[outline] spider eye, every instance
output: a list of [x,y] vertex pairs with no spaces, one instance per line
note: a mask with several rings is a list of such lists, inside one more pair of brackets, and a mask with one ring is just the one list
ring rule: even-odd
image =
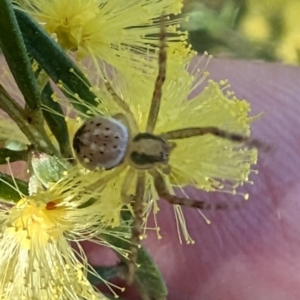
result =
[[115,119],[100,116],[96,116],[85,121],[85,122],[76,132],[73,139],[73,146],[75,155],[78,160],[85,168],[93,170],[93,169],[98,168],[110,169],[120,164],[123,160],[125,156],[128,144],[128,139],[129,137],[127,128],[120,122]]
[[144,153],[140,153],[135,151],[131,153],[130,157],[133,162],[137,165],[147,165],[151,164],[151,165],[158,161],[157,157],[152,155],[148,155]]
[[159,155],[152,155],[144,153],[140,153],[135,151],[131,153],[130,157],[133,163],[137,165],[144,166],[148,165],[152,165],[156,163],[160,162],[162,163],[168,161],[163,152],[160,152]]

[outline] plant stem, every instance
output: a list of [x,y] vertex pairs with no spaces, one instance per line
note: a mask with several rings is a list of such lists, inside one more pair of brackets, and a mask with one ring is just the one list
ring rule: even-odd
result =
[[24,111],[17,102],[13,100],[5,90],[3,86],[0,83],[0,108],[6,112],[14,120],[21,130],[26,136],[31,143],[33,144],[34,148],[42,152],[48,153],[50,155],[54,155],[60,156],[59,152],[55,148],[52,144],[42,127],[37,128],[32,124],[28,122],[26,115]]

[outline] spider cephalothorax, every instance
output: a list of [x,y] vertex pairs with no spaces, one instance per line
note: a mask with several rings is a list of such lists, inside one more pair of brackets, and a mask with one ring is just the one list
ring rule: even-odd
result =
[[131,143],[130,150],[130,158],[132,165],[139,169],[149,169],[156,165],[164,164],[168,164],[169,155],[174,146],[174,145],[169,143],[161,137],[148,133],[140,133],[134,137]]
[[[229,204],[222,202],[210,202],[203,200],[181,197],[171,194],[167,184],[164,178],[164,174],[169,174],[171,170],[169,163],[169,156],[176,144],[172,140],[203,136],[208,134],[250,147],[259,147],[263,145],[260,141],[238,134],[225,131],[216,127],[198,127],[182,128],[154,135],[154,131],[160,108],[162,93],[162,87],[165,80],[166,66],[166,40],[164,16],[161,20],[160,41],[158,60],[158,75],[156,79],[145,132],[139,132],[133,114],[128,105],[114,90],[109,81],[105,79],[105,85],[113,100],[124,113],[109,117],[98,116],[87,120],[75,135],[73,143],[75,154],[80,162],[87,168],[92,169],[99,168],[110,169],[122,164],[130,166],[134,172],[128,172],[124,180],[120,196],[126,204],[130,198],[134,215],[132,226],[131,247],[128,259],[128,283],[132,283],[135,274],[136,262],[143,222],[144,208],[143,202],[146,189],[146,171],[152,176],[155,189],[159,197],[173,204],[204,209],[227,209]],[[136,174],[135,195],[128,195],[128,182],[132,183],[132,173]],[[133,136],[131,132],[137,132]]]

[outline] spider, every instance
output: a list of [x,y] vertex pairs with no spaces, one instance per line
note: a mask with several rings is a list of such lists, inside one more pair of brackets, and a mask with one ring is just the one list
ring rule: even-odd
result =
[[[158,73],[155,83],[145,132],[139,132],[132,113],[128,105],[115,91],[107,79],[103,80],[106,88],[115,102],[124,112],[110,117],[96,116],[86,120],[76,133],[73,140],[73,146],[76,157],[83,166],[91,170],[99,168],[109,170],[123,164],[129,165],[137,171],[137,177],[135,193],[132,197],[126,194],[126,186],[130,179],[126,177],[120,195],[125,203],[130,201],[132,205],[134,216],[132,224],[131,241],[128,263],[127,283],[132,284],[135,275],[137,255],[142,231],[144,209],[143,200],[146,188],[145,176],[146,172],[150,173],[154,180],[154,186],[159,196],[171,204],[204,209],[217,210],[229,208],[228,204],[220,202],[214,203],[183,197],[179,197],[170,193],[162,174],[170,174],[171,168],[168,162],[172,151],[176,146],[175,140],[210,134],[237,143],[243,143],[249,147],[260,147],[264,145],[259,141],[239,134],[227,132],[216,127],[198,127],[184,128],[162,133],[158,135],[153,134],[158,117],[162,95],[162,88],[165,80],[167,56],[166,44],[165,18],[163,14],[160,23],[160,32],[158,58]],[[138,134],[131,134],[134,130]]]

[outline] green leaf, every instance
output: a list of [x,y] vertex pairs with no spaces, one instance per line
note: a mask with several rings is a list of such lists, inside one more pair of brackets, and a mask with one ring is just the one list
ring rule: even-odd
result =
[[53,93],[50,83],[48,82],[44,88],[42,92],[41,97],[42,103],[48,108],[42,111],[45,119],[51,131],[55,137],[58,143],[59,143],[60,151],[64,157],[68,158],[72,158],[72,151],[70,145],[68,128],[67,127],[62,109],[59,103],[55,102],[51,97]]
[[44,185],[42,183],[34,173],[32,176],[30,176],[28,183],[28,191],[29,195],[31,195],[39,193],[44,191],[45,189]]
[[6,148],[10,150],[15,151],[27,150],[28,146],[24,143],[20,141],[14,140],[9,140],[5,138],[1,139],[0,137],[0,143],[2,142]]
[[167,294],[168,294],[166,286],[164,281],[156,265],[152,259],[150,255],[145,249],[146,248],[141,247],[138,252],[138,257],[137,262],[140,266],[136,272],[136,282],[141,293],[146,293],[150,296],[149,299],[160,300],[167,299]]
[[[45,70],[49,76],[56,84],[62,82],[65,87],[74,94],[77,94],[82,100],[82,104],[78,103],[78,99],[75,97],[72,98],[77,101],[73,104],[77,110],[87,113],[87,104],[90,106],[96,106],[99,104],[99,100],[95,94],[90,89],[91,85],[83,74],[72,60],[68,56],[50,36],[34,21],[24,12],[16,8],[15,12],[27,49],[33,57],[41,66]],[[65,93],[67,97],[69,98],[73,97],[69,93]],[[74,69],[74,72],[69,71]],[[64,89],[61,90],[65,92]]]
[[[21,197],[19,193],[14,189],[15,185],[13,180],[12,177],[6,174],[2,173],[0,173],[0,198],[8,201],[17,202],[19,201]],[[21,193],[25,195],[28,195],[28,184],[25,182],[18,179],[15,179],[16,184]]]
[[[120,264],[112,266],[95,266],[93,267],[94,271],[96,271],[98,275],[100,275],[102,279],[108,281],[114,278],[118,277],[123,274],[124,274],[125,269],[124,271],[125,266]],[[88,279],[91,284],[96,285],[102,282],[100,278],[89,272],[88,275]]]
[[[136,274],[135,283],[140,292],[140,294],[143,300],[149,299],[154,300],[163,300],[167,299],[167,289],[164,281],[156,265],[149,254],[145,249],[146,248],[141,247],[138,251],[137,263],[140,267],[136,269]],[[118,235],[109,234],[102,234],[101,237],[109,244],[115,247],[120,248],[125,250],[129,250],[130,246],[130,241],[126,240],[116,237]],[[128,229],[124,228],[114,228],[110,231],[114,231],[128,233]],[[126,264],[127,263],[126,258],[119,255],[120,259]]]
[[0,0],[0,44],[4,55],[18,86],[23,95],[28,106],[32,110],[39,110],[40,104],[39,91],[36,82],[26,50],[20,29],[13,10],[11,0]]
[[9,158],[9,162],[13,162],[23,160],[21,161],[26,161],[28,158],[28,150],[26,150],[16,151],[5,148],[1,148],[0,151],[0,164],[7,164],[7,158]]
[[45,187],[49,187],[49,183],[57,182],[57,181],[63,177],[64,173],[70,166],[68,162],[62,159],[60,159],[55,156],[50,156],[44,153],[34,153],[31,162],[32,168],[34,173],[38,179]]

